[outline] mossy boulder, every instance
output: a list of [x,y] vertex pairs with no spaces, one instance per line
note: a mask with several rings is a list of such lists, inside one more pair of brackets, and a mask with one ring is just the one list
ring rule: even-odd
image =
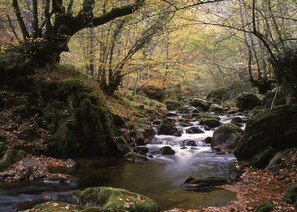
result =
[[297,186],[290,186],[286,192],[283,199],[284,199],[285,202],[289,204],[295,204],[297,201]]
[[223,107],[217,104],[211,104],[210,109],[209,107],[209,112],[215,112],[220,113],[218,112],[223,112],[224,108],[223,110]]
[[238,140],[243,132],[243,130],[237,126],[231,123],[227,123],[229,124],[225,124],[217,128],[214,132],[211,143],[211,146],[216,149],[221,151],[225,151],[232,152],[237,143]]
[[115,188],[109,187],[97,187],[93,188],[89,188],[83,191],[77,191],[73,194],[78,198],[80,206],[84,208],[83,212],[90,211],[120,211],[143,212],[156,212],[160,211],[159,207],[156,202],[145,196],[122,189]]
[[[272,110],[263,111],[255,116],[247,123],[243,136],[239,140],[234,153],[239,161],[250,160],[252,157],[265,149],[270,146],[274,151],[276,153],[282,150],[289,148],[297,147],[296,139],[297,135],[297,106],[292,105],[290,106],[285,106],[277,107]],[[262,166],[267,166],[270,160],[273,156],[273,154],[269,158],[265,157],[265,164],[262,164]]]
[[198,127],[194,126],[191,127],[190,127],[184,131],[187,133],[190,134],[200,134],[205,132]]
[[39,104],[44,105],[44,108],[42,116],[44,124],[52,135],[47,145],[47,154],[60,157],[74,157],[92,156],[105,155],[113,152],[118,151],[113,139],[116,135],[111,112],[107,108],[104,101],[100,99],[100,95],[97,94],[89,88],[85,87],[80,81],[73,80],[71,81],[64,81],[56,83],[37,82],[34,90],[39,97]]
[[251,110],[257,106],[260,106],[262,103],[261,98],[257,95],[253,93],[244,92],[240,94],[236,97],[236,105],[239,109],[240,111]]
[[205,125],[210,128],[214,128],[220,126],[221,124],[219,120],[215,118],[211,118],[211,117],[209,118],[202,118],[200,119],[200,123],[201,125]]
[[160,147],[161,154],[164,155],[174,155],[175,153],[175,151],[169,146],[165,146],[161,148]]
[[256,207],[255,212],[272,212],[274,209],[274,205],[272,201],[266,201],[260,204]]
[[158,134],[161,135],[174,135],[177,131],[177,130],[175,126],[176,120],[173,118],[168,117],[163,119],[158,130]]
[[199,98],[195,98],[190,101],[190,105],[194,107],[201,108],[204,110],[202,111],[208,111],[210,107],[213,103],[209,101]]

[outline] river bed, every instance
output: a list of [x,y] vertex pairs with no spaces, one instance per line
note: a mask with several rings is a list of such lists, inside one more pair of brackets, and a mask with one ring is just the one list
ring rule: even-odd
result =
[[[204,139],[213,134],[213,130],[205,130],[205,133],[199,134],[191,134],[183,133],[181,137],[164,135],[156,135],[149,144],[145,146],[152,152],[159,149],[164,146],[171,146],[176,154],[167,156],[155,154],[149,158],[148,162],[140,164],[130,163],[125,161],[121,158],[101,158],[85,159],[75,160],[78,164],[78,168],[70,174],[78,179],[78,184],[67,185],[61,184],[47,184],[43,183],[33,184],[22,184],[10,186],[0,185],[0,211],[15,211],[30,208],[33,204],[48,201],[62,201],[74,203],[74,199],[72,199],[71,191],[94,186],[109,186],[122,188],[145,195],[157,201],[163,211],[174,208],[195,209],[211,206],[223,206],[235,199],[235,194],[225,190],[219,189],[213,189],[196,192],[184,190],[181,185],[188,176],[199,178],[213,176],[227,176],[227,165],[236,160],[233,154],[218,154],[211,149],[210,145],[205,143]],[[181,142],[189,139],[195,141],[196,146],[180,146]],[[230,121],[232,117],[222,116],[220,121],[226,123]],[[192,125],[203,127],[193,122]]]

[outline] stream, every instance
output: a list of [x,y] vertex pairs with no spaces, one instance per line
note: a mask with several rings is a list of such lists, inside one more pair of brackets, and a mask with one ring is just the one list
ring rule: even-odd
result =
[[[196,126],[204,130],[206,133],[194,134],[185,133],[186,127],[182,129],[184,132],[181,137],[165,135],[156,135],[147,146],[150,155],[148,162],[139,164],[131,163],[125,161],[121,158],[114,158],[110,157],[100,158],[82,159],[76,160],[79,167],[69,174],[78,179],[79,183],[65,184],[32,183],[12,185],[0,185],[0,211],[15,211],[28,209],[37,203],[49,201],[59,201],[75,203],[71,193],[74,190],[95,186],[109,186],[122,188],[145,195],[157,201],[162,211],[175,208],[191,209],[195,209],[212,206],[223,206],[235,199],[235,194],[222,189],[211,189],[197,192],[184,190],[181,185],[188,176],[199,178],[214,176],[227,176],[227,165],[237,160],[233,154],[219,154],[213,151],[210,146],[204,142],[205,138],[213,135],[213,129],[206,130],[196,122],[191,122],[191,126]],[[175,151],[175,155],[150,154],[164,146],[170,146]],[[191,146],[180,146],[181,142],[189,139],[195,141],[195,145]],[[226,115],[220,117],[222,123],[229,123],[234,116]]]

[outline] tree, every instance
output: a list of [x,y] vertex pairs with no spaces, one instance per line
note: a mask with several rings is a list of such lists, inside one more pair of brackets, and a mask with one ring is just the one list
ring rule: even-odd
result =
[[[61,52],[69,51],[68,46],[69,39],[75,34],[81,30],[90,27],[95,27],[106,23],[116,18],[128,15],[134,12],[144,5],[144,0],[135,0],[133,3],[112,8],[108,11],[100,15],[96,16],[94,14],[95,0],[83,0],[81,3],[81,8],[76,15],[73,11],[74,0],[70,0],[67,5],[64,0],[46,0],[42,1],[32,0],[32,15],[29,19],[25,19],[22,13],[22,10],[19,4],[19,0],[12,0],[12,4],[22,36],[23,37],[21,46],[24,53],[31,57],[35,62],[42,66],[55,61],[59,61]],[[28,22],[32,22],[32,31],[28,30]],[[40,8],[44,9],[41,12]]]

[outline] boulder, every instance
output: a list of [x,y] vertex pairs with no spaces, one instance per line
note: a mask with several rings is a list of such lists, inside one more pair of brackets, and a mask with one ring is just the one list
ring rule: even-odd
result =
[[210,128],[214,128],[220,126],[221,124],[219,120],[215,118],[201,118],[200,120],[200,124],[203,125],[205,125]]
[[205,143],[210,144],[211,144],[212,137],[206,137],[204,141]]
[[242,119],[243,118],[238,117],[234,117],[231,121],[231,123],[232,123],[240,127],[242,127],[244,122]]
[[225,124],[219,127],[215,130],[212,138],[211,145],[212,147],[217,149],[221,151],[225,151],[232,152],[234,148],[236,145],[237,141],[240,137],[243,131],[242,129],[231,123],[227,123],[229,124]]
[[165,135],[174,135],[177,131],[176,127],[175,129],[175,124],[176,120],[172,118],[166,117],[168,118],[163,119],[158,130],[158,134]]
[[156,202],[149,198],[145,196],[122,189],[115,188],[109,187],[96,187],[92,188],[88,188],[83,191],[74,191],[74,195],[78,198],[80,207],[86,209],[83,211],[117,211],[150,212],[158,212],[160,211],[159,207]]
[[191,127],[185,130],[186,133],[191,134],[200,134],[205,132],[198,127],[192,126],[194,127]]
[[[291,106],[282,106],[269,110],[262,112],[253,117],[247,124],[243,135],[236,146],[234,154],[239,161],[249,160],[263,150],[270,146],[274,151],[276,153],[285,149],[297,147],[296,139],[297,135],[297,106]],[[269,161],[273,156],[272,154],[269,158],[265,158],[266,167],[268,165]]]
[[209,107],[209,112],[219,112],[217,113],[222,112],[224,111],[223,107],[217,104],[211,104],[210,109]]
[[165,101],[166,106],[167,110],[176,110],[182,106],[179,102],[171,101]]
[[161,154],[164,155],[174,155],[175,153],[175,151],[169,146],[165,146],[161,148],[160,147]]
[[205,111],[208,111],[211,105],[212,104],[213,104],[212,102],[199,98],[194,98],[194,99],[190,101],[190,104],[195,107],[202,108],[204,112]]
[[270,145],[269,147],[261,149],[250,159],[249,160],[250,164],[258,168],[265,168],[269,162],[272,157],[273,159],[274,153],[275,155],[275,151]]
[[227,183],[227,181],[225,178],[219,177],[210,177],[198,179],[192,178],[194,177],[189,176],[184,182],[182,185],[183,188],[187,190],[192,190],[196,191],[201,190],[212,188],[216,186],[221,185]]
[[244,92],[240,94],[236,97],[236,105],[239,109],[240,111],[251,110],[257,106],[260,106],[262,103],[261,98],[255,94],[253,93]]

